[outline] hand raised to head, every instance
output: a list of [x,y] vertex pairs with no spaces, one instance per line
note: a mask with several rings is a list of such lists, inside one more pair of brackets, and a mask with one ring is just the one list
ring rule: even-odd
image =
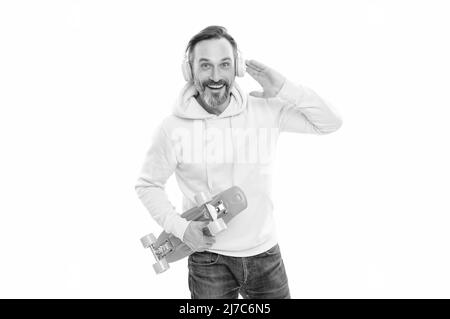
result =
[[285,81],[285,77],[278,72],[271,68],[255,60],[248,60],[245,62],[247,67],[246,72],[252,76],[261,86],[263,88],[263,92],[254,91],[250,92],[251,96],[262,98],[268,98],[275,97],[278,93],[282,87]]

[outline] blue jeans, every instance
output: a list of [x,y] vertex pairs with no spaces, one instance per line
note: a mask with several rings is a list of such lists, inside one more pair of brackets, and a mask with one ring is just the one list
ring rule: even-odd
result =
[[188,262],[189,274],[189,287],[192,299],[237,299],[239,294],[246,299],[289,299],[290,295],[287,277],[278,244],[267,251],[257,255],[248,257],[234,257],[222,255],[210,252],[197,252],[189,256]]

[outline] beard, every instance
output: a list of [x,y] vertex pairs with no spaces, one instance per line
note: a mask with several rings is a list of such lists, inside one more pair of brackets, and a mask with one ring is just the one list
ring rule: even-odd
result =
[[[216,82],[210,80],[206,80],[201,83],[198,78],[194,78],[194,84],[196,88],[199,93],[200,97],[209,107],[214,108],[226,102],[230,94],[231,88],[232,83],[225,80],[221,80]],[[217,91],[213,91],[206,86],[211,85],[221,85],[224,84],[224,87]]]

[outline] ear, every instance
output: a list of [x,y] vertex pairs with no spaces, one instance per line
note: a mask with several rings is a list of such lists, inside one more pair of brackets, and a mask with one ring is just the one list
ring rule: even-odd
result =
[[264,98],[264,94],[263,92],[253,91],[248,94],[251,96],[253,96],[259,98]]

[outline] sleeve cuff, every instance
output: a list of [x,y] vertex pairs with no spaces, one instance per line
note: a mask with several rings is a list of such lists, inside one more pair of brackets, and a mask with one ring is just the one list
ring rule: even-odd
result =
[[181,240],[183,240],[183,237],[186,230],[190,222],[183,218],[179,216],[177,216],[177,217],[173,222],[172,230],[170,231],[173,235],[177,237]]
[[282,87],[278,93],[276,97],[277,97],[295,104],[299,104],[304,95],[304,89],[301,85],[297,85],[287,79],[286,79]]

